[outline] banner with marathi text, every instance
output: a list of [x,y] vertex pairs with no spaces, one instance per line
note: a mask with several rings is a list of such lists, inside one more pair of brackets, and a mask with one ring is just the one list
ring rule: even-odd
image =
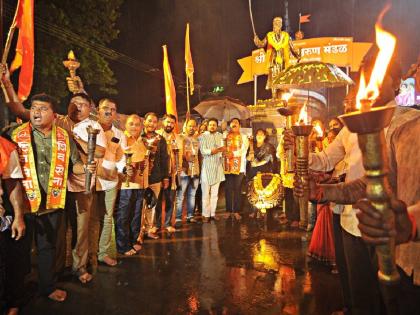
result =
[[[371,43],[359,42],[353,42],[353,37],[319,37],[293,41],[293,45],[296,50],[300,51],[301,57],[300,62],[319,61],[327,63],[331,63],[339,67],[349,67],[352,72],[358,71],[363,58],[372,45]],[[252,52],[252,55],[238,60],[239,65],[243,68],[244,72],[238,82],[238,84],[249,82],[253,80],[253,75],[259,75],[268,74],[267,60],[264,49],[257,49]],[[296,63],[297,59],[292,56],[290,58],[292,64]]]

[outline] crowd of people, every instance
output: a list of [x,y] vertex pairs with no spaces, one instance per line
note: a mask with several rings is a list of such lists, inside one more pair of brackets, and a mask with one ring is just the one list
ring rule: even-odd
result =
[[[30,99],[30,106],[27,110],[17,97],[6,66],[2,66],[2,82],[9,100],[10,110],[24,122],[6,129],[0,140],[1,174],[4,191],[2,195],[3,221],[1,237],[2,288],[3,308],[9,309],[8,314],[16,314],[22,305],[25,275],[30,271],[31,245],[35,239],[40,294],[58,302],[66,300],[67,292],[57,287],[57,276],[70,265],[73,274],[83,284],[92,281],[98,262],[111,267],[118,265],[112,254],[112,236],[115,221],[115,241],[117,252],[124,256],[136,255],[142,248],[144,238],[159,239],[162,232],[173,233],[184,224],[197,222],[195,208],[202,207],[202,223],[221,219],[216,213],[220,182],[226,181],[225,189],[227,216],[240,221],[241,186],[246,171],[248,152],[248,138],[240,132],[241,121],[235,118],[229,122],[229,130],[222,134],[217,119],[208,119],[199,124],[194,118],[188,119],[181,134],[173,132],[178,122],[174,115],[166,114],[160,119],[156,113],[150,112],[141,117],[135,114],[128,116],[124,131],[116,128],[117,102],[109,98],[101,99],[97,107],[97,119],[91,118],[92,100],[86,93],[76,93],[70,96],[67,116],[56,113],[57,102],[51,95],[37,94]],[[96,129],[96,146],[94,150],[94,160],[89,160],[89,127]],[[256,158],[262,166],[261,161],[273,163],[272,158],[267,160],[257,132]]]
[[[163,232],[174,233],[184,225],[197,223],[196,208],[200,209],[202,224],[221,219],[217,211],[220,183],[225,182],[226,219],[241,221],[243,200],[242,187],[262,173],[280,173],[284,195],[283,215],[279,219],[286,226],[313,232],[307,255],[331,265],[340,275],[345,312],[353,314],[384,314],[389,304],[384,300],[376,275],[377,267],[372,244],[386,243],[390,236],[396,236],[398,247],[397,262],[402,280],[398,303],[403,314],[414,314],[419,295],[419,254],[417,226],[419,219],[419,182],[417,178],[416,150],[419,146],[420,111],[414,109],[398,108],[386,133],[388,153],[390,162],[389,177],[396,199],[391,202],[396,215],[396,227],[384,224],[369,202],[364,200],[366,183],[363,177],[364,171],[356,134],[352,133],[336,118],[330,120],[323,139],[314,131],[310,138],[311,148],[309,163],[310,204],[308,213],[302,213],[296,199],[304,194],[302,179],[287,171],[287,151],[296,146],[292,132],[284,131],[277,148],[270,143],[265,129],[257,129],[252,139],[241,132],[241,121],[237,118],[230,119],[228,130],[220,132],[219,120],[211,118],[200,123],[194,118],[187,119],[180,133],[175,132],[178,125],[177,117],[168,113],[161,117],[151,111],[142,117],[135,114],[128,116],[123,130],[116,128],[117,102],[107,97],[98,102],[96,119],[91,118],[93,100],[84,91],[70,96],[67,115],[57,114],[57,100],[46,94],[36,94],[30,100],[30,106],[27,110],[17,97],[6,66],[1,65],[2,80],[10,110],[24,122],[7,128],[0,138],[1,211],[0,256],[2,309],[7,309],[9,314],[17,314],[23,300],[25,275],[30,271],[31,245],[35,240],[40,293],[55,301],[65,301],[68,292],[57,288],[57,276],[70,266],[73,274],[83,284],[92,281],[98,262],[111,267],[118,265],[112,254],[113,228],[117,252],[123,256],[134,256],[142,250],[145,238],[157,240]],[[399,81],[399,73],[391,66],[377,102],[382,104],[395,102],[395,86]],[[89,157],[89,127],[97,130],[93,161]],[[250,218],[259,211],[250,204]],[[346,98],[350,105],[354,97],[354,90]],[[369,58],[363,68],[369,70]]]

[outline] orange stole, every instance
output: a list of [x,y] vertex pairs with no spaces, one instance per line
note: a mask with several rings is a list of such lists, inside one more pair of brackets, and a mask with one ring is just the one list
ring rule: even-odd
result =
[[8,164],[9,160],[11,154],[16,148],[15,144],[12,143],[0,136],[0,176],[4,172]]
[[[52,130],[52,152],[46,205],[46,209],[53,209],[64,208],[65,204],[68,167],[70,152],[69,136],[65,130],[59,127],[54,124]],[[18,145],[19,158],[24,177],[22,183],[29,201],[32,213],[38,212],[41,202],[41,193],[37,176],[36,165],[33,152],[31,134],[32,129],[30,123],[25,123],[14,130],[12,134],[12,138]]]
[[[241,162],[242,156],[236,157],[233,156],[229,157],[225,154],[225,164],[224,162],[225,170],[225,174],[236,174],[236,175],[240,173],[241,166]],[[241,134],[236,134],[228,133],[226,139],[226,152],[233,153],[233,152],[241,149],[242,145],[242,138]]]

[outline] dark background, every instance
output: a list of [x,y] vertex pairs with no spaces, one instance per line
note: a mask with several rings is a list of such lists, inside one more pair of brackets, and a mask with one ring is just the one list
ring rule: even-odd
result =
[[[252,103],[253,91],[252,83],[235,85],[242,72],[236,60],[250,54],[254,47],[247,0],[127,0],[121,7],[121,15],[118,25],[121,32],[119,38],[112,43],[113,48],[158,69],[162,68],[162,45],[167,44],[172,71],[177,85],[177,105],[179,113],[186,110],[185,94],[184,49],[185,25],[189,21],[191,46],[195,71],[195,83],[201,86],[191,99],[192,105],[196,105],[200,99],[204,99],[215,84],[222,84],[225,88],[225,94],[241,99],[246,103]],[[298,13],[311,14],[311,22],[301,26],[306,38],[328,36],[353,36],[355,41],[374,41],[374,24],[379,13],[387,2],[382,0],[290,0],[289,7],[290,30],[294,33],[298,27]],[[162,74],[156,71],[146,72],[137,71],[116,62],[110,65],[117,75],[119,94],[117,98],[123,111],[143,113],[152,110],[163,113],[165,109]],[[420,0],[399,0],[393,2],[392,9],[385,18],[384,26],[398,37],[398,55],[404,71],[415,61],[420,50],[420,38],[417,33],[420,29]],[[271,28],[272,18],[279,15],[284,16],[284,0],[253,0],[252,5],[256,30],[261,39]],[[259,98],[269,97],[268,93],[264,91],[265,79],[261,77],[259,81]],[[330,104],[331,107],[342,106],[338,104]]]

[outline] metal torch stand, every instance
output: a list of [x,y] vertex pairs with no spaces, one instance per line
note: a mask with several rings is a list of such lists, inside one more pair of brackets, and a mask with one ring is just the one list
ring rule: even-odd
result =
[[[362,153],[366,179],[367,180],[366,195],[378,212],[380,212],[385,222],[393,224],[395,219],[394,214],[390,206],[390,197],[391,191],[387,175],[388,173],[388,160],[385,137],[383,129],[389,125],[392,118],[395,106],[373,108],[369,111],[352,113],[340,116],[348,128],[352,132],[357,133],[359,146]],[[396,302],[398,291],[399,274],[396,267],[395,258],[395,238],[390,236],[390,241],[385,245],[380,245],[375,247],[376,252],[378,259],[378,279],[382,285],[381,288],[387,310],[387,314],[398,314],[398,307]]]
[[298,201],[300,214],[300,218],[299,227],[306,229],[308,224],[308,214],[309,192],[309,187],[308,182],[304,179],[308,178],[308,167],[309,149],[309,145],[308,138],[312,130],[312,125],[301,125],[299,126],[292,126],[292,130],[296,137],[296,173],[300,178],[303,184],[304,192],[304,197],[299,197]]

